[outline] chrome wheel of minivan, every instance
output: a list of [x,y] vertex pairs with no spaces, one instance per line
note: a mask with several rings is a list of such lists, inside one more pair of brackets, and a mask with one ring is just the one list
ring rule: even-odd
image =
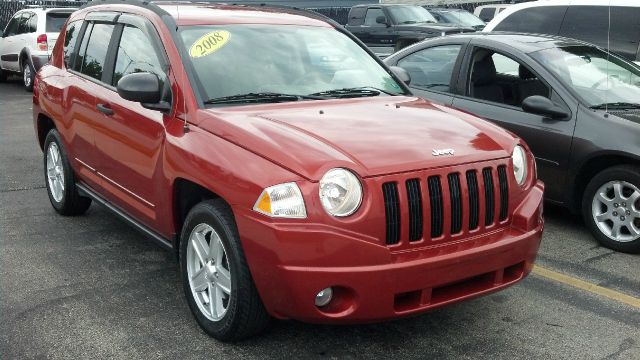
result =
[[59,148],[55,142],[51,142],[48,147],[45,156],[46,156],[47,178],[51,195],[56,202],[61,202],[64,194],[65,187],[64,168]]
[[592,215],[597,225],[601,232],[612,240],[619,242],[629,242],[640,238],[640,190],[634,185],[625,181],[609,181],[601,186],[596,192],[592,202]]
[[25,64],[23,72],[23,80],[25,88],[30,88],[32,85],[32,80],[33,76],[32,71],[30,65],[26,64]]
[[205,317],[212,321],[218,321],[225,316],[231,299],[231,272],[225,248],[219,235],[210,225],[203,223],[196,226],[191,233],[187,247],[187,270],[189,282],[196,304]]

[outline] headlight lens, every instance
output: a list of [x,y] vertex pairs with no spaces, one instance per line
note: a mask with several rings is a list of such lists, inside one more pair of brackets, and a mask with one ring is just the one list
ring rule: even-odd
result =
[[527,165],[526,152],[522,146],[517,145],[514,149],[512,156],[514,174],[516,181],[519,185],[523,185],[526,179],[527,175]]
[[263,191],[254,205],[253,210],[271,217],[286,218],[306,218],[306,210],[303,198],[300,190],[296,183],[291,182],[272,186],[267,188]]
[[359,180],[351,171],[340,168],[335,168],[328,171],[321,179],[319,185],[319,194],[320,200],[326,212],[333,216],[340,217],[348,216],[354,213],[360,206],[362,199],[362,188]]

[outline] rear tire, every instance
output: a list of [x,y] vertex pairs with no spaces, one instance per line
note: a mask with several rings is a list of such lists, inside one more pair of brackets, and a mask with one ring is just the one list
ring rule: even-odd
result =
[[626,165],[612,167],[604,170],[599,173],[590,181],[585,190],[582,205],[583,218],[593,235],[601,245],[621,252],[634,253],[640,252],[640,168]]
[[33,85],[35,77],[35,70],[29,61],[25,59],[22,64],[23,74],[23,83],[24,89],[28,92],[32,92],[33,90]]
[[190,308],[199,325],[211,336],[222,341],[236,341],[250,337],[264,330],[270,318],[260,298],[247,265],[234,218],[230,207],[221,199],[202,201],[189,212],[182,229],[179,254],[181,274],[185,295]]
[[46,137],[44,144],[44,172],[47,191],[50,201],[55,210],[62,215],[67,216],[81,215],[87,211],[91,204],[91,199],[79,195],[76,185],[74,174],[70,165],[59,134],[56,129],[51,129]]

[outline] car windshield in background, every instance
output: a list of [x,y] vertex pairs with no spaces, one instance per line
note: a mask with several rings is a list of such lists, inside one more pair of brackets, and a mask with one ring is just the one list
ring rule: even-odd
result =
[[569,46],[538,51],[531,54],[534,59],[548,68],[558,77],[562,79],[581,96],[588,106],[596,108],[604,107],[608,103],[612,108],[619,107],[640,107],[640,68],[624,60],[612,55],[608,57],[606,52],[590,46]]
[[439,15],[446,20],[446,22],[460,25],[474,27],[479,26],[483,26],[486,24],[481,19],[470,13],[466,11],[440,11]]
[[70,17],[71,13],[66,12],[62,13],[55,12],[51,12],[46,14],[46,32],[52,33],[50,32],[58,33],[68,18]]
[[402,24],[425,23],[436,23],[437,21],[427,10],[419,6],[389,6],[388,10],[390,13],[396,24]]
[[405,91],[370,55],[347,36],[331,28],[287,25],[220,25],[216,26],[186,26],[180,32],[206,102],[213,104],[254,102],[258,99],[262,102],[277,102],[344,97],[374,96],[384,94],[401,94]]

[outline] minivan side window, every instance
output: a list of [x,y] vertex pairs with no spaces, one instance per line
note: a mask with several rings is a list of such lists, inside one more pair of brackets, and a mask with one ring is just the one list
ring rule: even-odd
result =
[[4,34],[3,34],[5,37],[10,36],[16,35],[19,22],[20,17],[21,19],[22,13],[18,15],[13,17],[10,21],[5,29]]
[[[507,31],[531,33],[557,35],[559,31],[564,17],[567,10],[567,6],[541,6],[537,7],[527,8],[517,11],[503,19],[494,29],[494,31]],[[581,17],[580,21],[589,26],[590,22]]]
[[146,72],[156,74],[162,82],[166,77],[156,52],[154,48],[151,44],[151,40],[141,29],[132,26],[126,25],[123,30],[117,52],[112,85],[116,86],[119,80],[126,75],[139,72]]
[[25,12],[22,15],[18,20],[18,25],[16,34],[19,34],[17,35],[28,33],[28,21],[32,14],[32,13]]
[[63,50],[63,57],[64,63],[66,68],[71,68],[72,62],[72,57],[78,41],[82,24],[82,21],[74,21],[68,25],[66,29]]
[[95,23],[91,31],[88,42],[85,49],[84,56],[81,57],[80,68],[81,73],[98,80],[102,80],[103,71],[107,57],[107,52],[109,44],[114,28],[114,24]]
[[37,31],[37,28],[38,18],[37,14],[32,14],[27,23],[27,32],[29,33],[33,33]]
[[[574,38],[593,43],[604,48],[607,48],[608,39],[611,50],[628,59],[633,61],[637,51],[640,37],[640,8],[634,7],[611,7],[611,30],[609,40],[607,37],[609,26],[609,10],[607,6],[571,6],[567,12],[560,33],[561,36]],[[584,20],[589,18],[589,22]]]
[[480,12],[478,17],[482,20],[486,22],[490,21],[494,16],[495,12],[495,8],[488,7],[490,8],[483,8]]

